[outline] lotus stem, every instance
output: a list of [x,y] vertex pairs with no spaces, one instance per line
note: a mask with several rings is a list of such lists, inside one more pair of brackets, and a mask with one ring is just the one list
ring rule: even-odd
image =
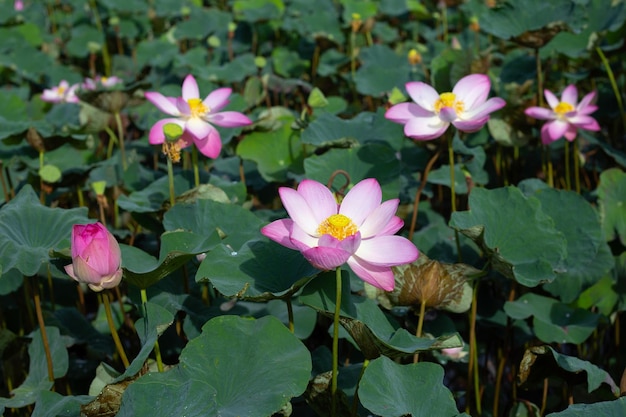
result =
[[122,162],[122,167],[125,172],[127,168],[127,163],[125,153],[124,134],[123,130],[123,126],[120,114],[117,110],[114,114],[115,119],[117,128],[117,137],[119,144],[120,154]]
[[608,60],[602,50],[598,45],[596,51],[600,57],[604,66],[610,81],[613,91],[615,97],[622,117],[622,121],[625,131],[626,129],[626,115],[623,104],[620,90],[617,84],[615,77]]
[[564,155],[565,163],[565,176],[566,190],[571,190],[570,169],[570,150],[569,141],[565,140],[564,149],[565,157]]
[[53,362],[46,330],[41,306],[41,302],[39,292],[39,288],[38,283],[36,275],[32,280],[31,286],[38,324],[39,324],[42,340],[46,358],[47,366],[48,380],[53,383],[55,379],[54,374]]
[[285,299],[286,305],[287,303],[288,323],[288,327],[291,333],[295,333],[294,317],[292,301],[291,296],[290,296]]
[[336,417],[337,401],[337,393],[338,359],[339,322],[341,301],[342,283],[341,267],[336,267],[336,297],[334,317],[333,339],[332,346],[332,367],[331,390],[331,416]]
[[579,195],[581,191],[580,176],[580,169],[579,150],[578,139],[576,138],[573,142],[573,150],[574,166],[575,188],[576,191]]
[[174,182],[173,163],[170,157],[169,156],[165,159],[167,159],[167,165],[169,184],[170,206],[170,208],[174,206],[175,204],[175,193]]
[[411,223],[408,235],[408,239],[412,240],[416,225],[417,218],[419,206],[419,202],[424,188],[427,182],[428,175],[434,164],[437,159],[438,159],[442,149],[439,149],[428,162],[426,166],[423,174],[421,180],[420,185],[417,190],[415,195]]
[[198,152],[196,147],[192,145],[192,163],[194,175],[194,181],[195,187],[199,187],[200,184],[199,173]]
[[101,296],[105,309],[105,311],[110,331],[120,358],[126,370],[130,364],[127,357],[120,339],[113,319],[110,303],[108,291],[105,291]]
[[[416,337],[421,337],[422,335],[424,319],[426,308],[426,300],[422,298],[420,305],[420,309],[418,323],[416,333]],[[418,363],[419,359],[419,352],[415,353],[413,359],[413,363]]]
[[[448,153],[450,169],[450,178],[451,200],[451,211],[452,213],[456,212],[456,204],[455,181],[454,152],[453,149],[453,135],[449,134],[447,135]],[[458,230],[455,229],[455,241],[457,250],[458,262],[462,262],[462,258],[460,240]]]
[[365,359],[360,373],[355,392],[353,399],[352,412],[352,417],[357,417],[359,399],[358,401],[358,391],[360,383],[365,371],[368,366],[370,362],[369,359]]

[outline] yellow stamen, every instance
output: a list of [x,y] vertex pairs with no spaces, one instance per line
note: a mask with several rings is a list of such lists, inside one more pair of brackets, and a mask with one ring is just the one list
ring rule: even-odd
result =
[[329,234],[338,240],[342,240],[357,233],[358,229],[357,227],[349,217],[341,214],[335,214],[324,220],[318,227],[317,232],[321,235]]
[[574,106],[569,103],[565,102],[559,102],[555,108],[554,109],[555,113],[556,113],[560,116],[572,111],[575,110]]
[[174,163],[178,163],[181,158],[181,147],[178,142],[171,142],[165,141],[162,146],[163,153]]
[[66,87],[61,86],[60,85],[57,89],[58,94],[62,95],[64,94],[66,89],[64,88]]
[[201,99],[197,98],[193,98],[186,101],[188,102],[190,108],[191,116],[194,117],[200,117],[204,115],[208,112],[209,112],[209,108],[205,105],[204,104]]
[[452,107],[455,111],[458,114],[464,111],[464,103],[456,99],[456,95],[451,92],[441,93],[439,98],[434,104],[434,109],[437,114],[440,112],[443,107]]

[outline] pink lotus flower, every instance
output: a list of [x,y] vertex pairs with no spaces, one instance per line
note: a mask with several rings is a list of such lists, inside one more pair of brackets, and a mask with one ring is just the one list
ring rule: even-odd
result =
[[573,84],[567,86],[563,92],[560,100],[549,90],[544,90],[545,97],[550,109],[539,107],[530,107],[525,110],[525,114],[536,119],[547,120],[550,121],[544,124],[541,130],[542,143],[546,145],[559,139],[564,136],[568,141],[572,141],[576,138],[578,128],[593,131],[599,131],[600,127],[595,119],[589,115],[597,110],[597,106],[591,104],[596,95],[595,91],[589,93],[578,103],[578,97],[577,88]]
[[192,75],[188,75],[185,79],[182,86],[182,97],[166,97],[157,92],[146,92],[145,97],[163,112],[176,117],[163,119],[153,125],[149,134],[149,143],[154,144],[162,144],[165,140],[163,126],[168,123],[174,123],[179,125],[185,130],[179,142],[181,149],[195,143],[199,151],[209,158],[215,158],[219,155],[222,145],[219,133],[210,123],[225,127],[237,127],[251,124],[250,119],[241,113],[232,111],[218,112],[229,103],[228,99],[232,90],[228,88],[221,88],[212,92],[203,100],[199,98],[199,90],[196,80]]
[[96,76],[95,79],[89,78],[85,78],[81,88],[85,90],[96,90],[100,84],[102,87],[109,88],[113,87],[118,84],[123,83],[123,80],[116,76],[107,77],[105,76]]
[[24,4],[22,0],[15,0],[14,3],[14,10],[17,11],[22,11],[24,8]]
[[69,84],[66,80],[62,80],[58,86],[53,87],[50,89],[44,89],[44,90],[40,98],[44,101],[55,103],[63,102],[72,103],[78,103],[79,101],[78,97],[75,94],[78,84],[75,84],[71,86]]
[[286,247],[300,251],[307,260],[315,267],[324,270],[330,270],[347,263],[357,276],[376,287],[389,291],[393,289],[395,281],[391,266],[414,262],[418,256],[418,251],[414,244],[404,237],[394,235],[403,225],[403,221],[395,215],[399,202],[398,198],[381,203],[382,193],[379,183],[374,179],[365,179],[354,186],[339,205],[330,190],[318,182],[311,180],[303,180],[296,190],[285,187],[278,189],[284,206],[291,218],[274,221],[261,229],[262,234]]
[[118,242],[102,223],[94,223],[85,225],[73,225],[71,239],[71,248],[72,264],[65,266],[66,272],[76,281],[86,283],[93,291],[100,291],[104,289],[113,288],[119,284],[122,278],[121,257],[121,252]]
[[434,88],[424,82],[410,82],[406,83],[406,89],[413,102],[401,103],[393,106],[387,110],[385,117],[394,122],[404,124],[404,132],[406,136],[418,140],[429,140],[434,139],[442,135],[451,123],[459,130],[466,132],[478,131],[489,120],[489,114],[501,108],[506,104],[504,100],[498,97],[487,100],[490,89],[490,81],[488,76],[481,74],[471,74],[458,81],[451,92],[438,94]]

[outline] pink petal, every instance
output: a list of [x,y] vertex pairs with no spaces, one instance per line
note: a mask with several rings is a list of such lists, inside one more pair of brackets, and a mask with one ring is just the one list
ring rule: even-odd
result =
[[490,81],[489,77],[483,74],[471,74],[460,79],[454,87],[452,92],[456,95],[457,99],[463,102],[466,109],[473,109],[475,106],[480,105],[485,102],[490,90]]
[[120,282],[122,278],[123,274],[123,270],[120,268],[117,272],[110,276],[102,278],[98,284],[88,284],[89,287],[94,291],[98,292],[104,289],[108,289],[115,288]]
[[295,190],[287,187],[281,187],[279,190],[279,194],[284,207],[291,218],[303,231],[310,235],[314,236],[318,235],[317,230],[319,226],[319,222],[316,220],[317,216],[313,213],[312,209],[302,195]]
[[158,109],[167,114],[175,116],[179,116],[180,114],[179,110],[173,102],[173,98],[169,98],[164,96],[160,93],[156,92],[146,92],[144,95],[146,99],[155,105]]
[[565,133],[568,128],[569,123],[559,120],[555,120],[546,124],[548,131],[549,136],[554,140],[561,138]]
[[235,127],[244,126],[252,124],[252,121],[246,116],[241,113],[233,111],[227,111],[214,114],[210,113],[206,116],[207,121],[222,127]]
[[98,283],[102,277],[100,273],[94,269],[81,257],[73,258],[73,272],[75,276],[79,282],[92,283]]
[[438,117],[443,121],[447,123],[453,122],[454,121],[458,119],[458,117],[457,113],[455,109],[451,107],[442,107],[440,111]]
[[190,99],[199,98],[199,91],[197,83],[194,77],[190,74],[185,77],[182,86],[182,97],[186,102]]
[[404,222],[400,217],[396,216],[394,216],[387,224],[384,228],[377,233],[377,236],[387,235],[391,235],[396,233],[397,232],[403,227],[404,223]]
[[575,125],[570,124],[564,134],[565,139],[571,142],[576,138],[577,134],[577,129]]
[[180,125],[184,130],[185,122],[175,118],[168,118],[160,120],[153,125],[150,130],[149,135],[149,143],[155,145],[164,143],[165,137],[163,131],[163,126],[168,123],[174,123]]
[[355,256],[351,256],[347,262],[349,266],[356,275],[364,281],[378,288],[380,288],[386,291],[392,291],[395,285],[395,280],[393,272],[390,267],[386,267],[373,265]]
[[458,130],[469,133],[474,132],[479,130],[486,124],[489,119],[488,116],[481,119],[474,120],[469,120],[465,121],[459,120],[452,122],[452,123]]
[[409,95],[414,102],[419,106],[428,111],[434,111],[434,105],[437,100],[439,100],[440,96],[435,89],[431,86],[425,83],[421,82],[407,82],[406,85],[406,89]]
[[364,260],[373,265],[386,266],[391,266],[409,263],[415,261],[420,253],[412,242],[402,236],[392,235],[387,236],[380,236],[368,239],[362,241],[356,253],[359,258]]
[[546,89],[544,91],[544,95],[549,106],[553,109],[559,104],[560,100],[550,91]]
[[578,97],[576,85],[570,84],[564,90],[561,96],[561,101],[564,102],[568,103],[575,107],[576,107],[577,103],[577,97]]
[[319,246],[320,237],[313,236],[307,233],[294,222],[294,224],[291,233],[291,240],[292,244],[298,248],[298,250],[302,252],[311,248]]
[[288,248],[298,250],[298,248],[291,241],[290,237],[293,226],[293,221],[290,219],[281,219],[273,222],[261,228],[261,233],[265,236],[274,241]]
[[232,92],[232,88],[220,88],[213,91],[203,100],[203,104],[209,108],[210,112],[214,113],[219,111],[226,106],[229,102],[229,97]]
[[325,186],[317,181],[305,179],[298,186],[297,191],[304,199],[311,209],[317,225],[321,224],[325,220],[330,216],[338,213],[338,204],[332,192]]
[[547,123],[542,126],[541,131],[541,136],[542,142],[544,145],[548,145],[553,142],[559,139],[560,138],[553,138],[550,134],[548,123]]
[[344,198],[339,209],[339,213],[348,217],[358,226],[362,225],[365,219],[381,204],[382,196],[382,190],[377,180],[373,178],[369,178],[361,181],[354,186],[347,194]]
[[188,102],[183,98],[179,97],[175,99],[175,101],[177,109],[181,115],[188,116],[192,115],[191,114],[191,109]]
[[202,140],[206,138],[210,134],[213,129],[210,124],[201,119],[195,118],[190,118],[185,124],[185,129],[189,132],[198,140]]
[[463,113],[461,118],[465,121],[483,119],[491,113],[500,109],[506,105],[506,101],[499,97],[495,97],[488,100],[479,106],[471,110]]
[[406,103],[401,103],[393,106],[387,110],[385,114],[385,118],[394,122],[403,124],[416,117],[431,117],[435,114],[431,111],[428,111],[417,105],[414,103],[408,102]]
[[218,157],[221,151],[222,145],[221,138],[219,133],[212,125],[206,124],[208,127],[208,134],[203,138],[197,139],[199,138],[193,137],[192,139],[198,150],[204,155],[210,158],[214,159]]
[[320,237],[317,246],[321,247],[334,248],[340,249],[350,254],[354,254],[358,249],[360,245],[361,241],[361,234],[357,232],[356,234],[348,237],[342,240],[337,239],[331,235],[327,234]]
[[434,116],[429,118],[416,118],[412,119],[405,125],[404,130],[405,135],[413,139],[420,140],[429,140],[437,138],[441,136],[449,126],[449,123],[446,123],[437,116]]
[[539,107],[530,107],[525,110],[525,113],[527,116],[542,120],[549,120],[553,119],[557,116],[554,111],[550,109]]
[[596,91],[592,91],[583,97],[583,98],[577,107],[577,111],[582,114],[589,114],[597,110],[597,106],[591,104],[593,100],[594,100],[596,95]]
[[596,120],[593,117],[585,115],[580,115],[576,117],[569,120],[572,124],[579,128],[586,129],[584,130],[599,131],[600,127]]
[[384,202],[373,211],[365,220],[359,228],[362,238],[365,239],[377,235],[387,227],[388,223],[392,221],[395,216],[399,203],[399,199],[393,199]]
[[339,248],[327,247],[315,247],[302,252],[303,256],[315,267],[322,270],[329,270],[334,269],[344,264],[350,258],[351,254]]
[[72,278],[77,281],[79,281],[74,272],[73,264],[68,264],[70,265],[65,265],[64,268],[67,274]]

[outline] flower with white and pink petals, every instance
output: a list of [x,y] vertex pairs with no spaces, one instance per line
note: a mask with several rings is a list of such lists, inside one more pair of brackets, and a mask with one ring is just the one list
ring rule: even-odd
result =
[[174,117],[160,120],[152,126],[149,135],[149,143],[154,144],[162,144],[165,140],[163,126],[168,123],[175,123],[182,127],[184,131],[179,143],[182,148],[195,144],[201,153],[210,158],[216,158],[220,153],[222,145],[220,135],[213,124],[223,127],[236,127],[248,125],[252,123],[250,119],[241,113],[233,111],[220,112],[229,102],[229,97],[232,91],[230,88],[220,88],[212,92],[204,99],[200,98],[197,82],[192,75],[187,75],[182,85],[182,97],[167,97],[157,92],[146,92],[144,96],[160,110]]
[[24,8],[24,4],[22,0],[15,0],[14,3],[14,10],[17,11],[22,11]]
[[597,106],[591,104],[596,95],[595,91],[588,93],[578,104],[578,95],[577,88],[573,84],[567,86],[562,93],[560,101],[550,90],[544,90],[545,97],[550,109],[541,107],[530,107],[525,110],[525,114],[531,117],[542,120],[550,120],[542,126],[541,133],[542,143],[546,145],[559,139],[564,136],[568,141],[573,141],[577,134],[577,129],[582,129],[592,131],[599,131],[600,127],[595,119],[589,115],[597,110]]
[[122,83],[124,83],[122,79],[116,76],[111,76],[109,77],[97,75],[94,79],[90,78],[85,78],[81,88],[85,90],[96,90],[100,86],[106,88],[110,88]]
[[78,103],[79,101],[78,97],[75,94],[78,84],[72,85],[70,86],[66,80],[62,80],[58,86],[53,87],[49,89],[44,89],[44,90],[40,98],[44,101],[55,103],[65,102],[70,103]]
[[417,259],[419,252],[413,243],[404,237],[394,235],[403,225],[403,221],[395,215],[399,202],[398,198],[382,202],[382,190],[377,180],[370,178],[361,181],[352,188],[339,204],[330,190],[321,183],[311,180],[303,180],[296,190],[286,187],[280,187],[279,192],[283,204],[290,218],[277,220],[267,225],[261,229],[262,234],[286,247],[300,251],[307,260],[315,267],[322,270],[334,269],[346,263],[358,277],[376,287],[388,291],[394,289],[395,281],[391,267],[412,262]]
[[498,97],[487,99],[490,90],[491,84],[488,76],[481,74],[473,74],[464,77],[458,81],[451,92],[438,93],[433,87],[423,82],[410,82],[406,83],[406,89],[413,102],[401,103],[393,106],[387,110],[385,117],[393,122],[404,124],[404,132],[406,136],[418,140],[430,140],[441,136],[452,123],[460,131],[473,132],[482,128],[487,122],[491,113],[503,107],[507,103],[502,99]]

